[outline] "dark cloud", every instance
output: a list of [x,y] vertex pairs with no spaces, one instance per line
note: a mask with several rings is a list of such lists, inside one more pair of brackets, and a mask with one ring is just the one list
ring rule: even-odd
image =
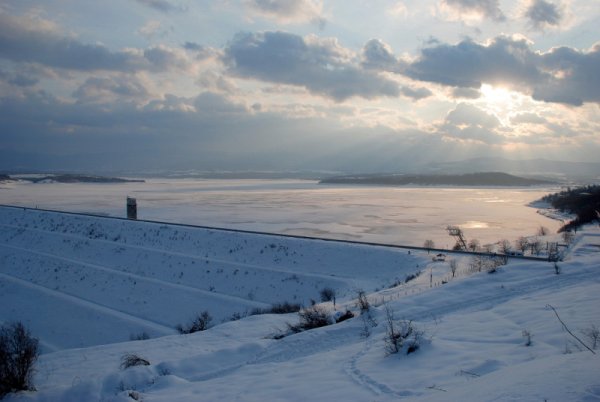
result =
[[534,99],[552,102],[565,103],[578,106],[586,102],[593,102],[600,103],[600,48],[600,44],[596,44],[589,52],[584,52],[568,47],[558,47],[540,56],[540,68],[551,73],[551,78],[546,80],[542,84],[534,86],[532,95]]
[[206,48],[202,45],[195,42],[192,42],[186,41],[183,46],[186,50],[197,51],[201,52],[202,51]]
[[74,38],[62,35],[56,31],[45,29],[38,29],[25,19],[4,14],[0,14],[0,58],[21,62],[33,62],[51,67],[83,71],[95,71],[102,70],[132,72],[140,70],[163,71],[173,67],[184,67],[185,61],[175,51],[162,47],[154,47],[141,52],[136,50],[120,51],[115,52],[102,45],[96,44],[85,44]]
[[547,26],[558,26],[563,18],[560,8],[556,4],[543,0],[533,0],[525,11],[525,15],[529,20],[533,27],[537,29],[543,29]]
[[0,69],[0,80],[8,83],[15,86],[20,87],[29,87],[34,85],[40,82],[38,78],[27,75],[20,73],[5,72]]
[[403,74],[415,79],[454,87],[478,89],[484,83],[495,85],[502,85],[532,96],[538,100],[578,105],[588,102],[600,102],[600,62],[600,45],[595,46],[587,52],[567,47],[554,48],[547,53],[534,52],[526,40],[501,36],[494,39],[488,44],[480,44],[468,39],[454,45],[443,44],[423,49],[419,58],[403,70]]
[[[143,107],[120,101],[101,103],[64,102],[46,93],[31,91],[24,97],[12,98],[0,97],[0,168],[89,170],[93,171],[127,169],[158,171],[162,170],[204,169],[245,170],[315,170],[377,171],[407,168],[433,154],[440,145],[439,138],[416,130],[402,132],[379,126],[371,128],[363,127],[345,128],[337,118],[317,117],[287,117],[285,113],[262,111],[260,107],[250,107],[234,102],[225,96],[207,92],[191,99],[168,95],[150,102]],[[448,146],[444,145],[444,153],[448,153]],[[104,87],[110,83],[95,84]]]
[[479,88],[483,82],[503,84],[523,85],[539,79],[540,73],[535,64],[536,55],[529,49],[528,43],[524,40],[516,40],[502,36],[496,38],[488,45],[482,45],[470,39],[465,40],[455,45],[444,44],[433,47],[423,49],[420,58],[410,65],[405,72],[411,78],[459,87]]
[[399,61],[394,55],[390,46],[378,39],[370,39],[365,45],[362,50],[362,65],[366,68],[387,71],[399,71]]
[[428,89],[423,87],[415,88],[405,86],[401,88],[401,92],[404,96],[417,100],[423,99],[433,95],[433,93]]
[[493,20],[498,21],[503,21],[507,19],[499,7],[499,0],[443,0],[444,3],[462,12],[475,12]]
[[365,70],[353,62],[351,53],[342,48],[333,40],[322,40],[316,39],[308,41],[297,35],[281,32],[265,32],[263,33],[252,33],[238,34],[225,50],[224,59],[230,73],[243,78],[257,79],[262,81],[294,85],[304,87],[312,93],[322,95],[340,101],[356,96],[367,98],[374,98],[384,96],[398,96],[400,92],[396,82],[380,76],[374,71]]

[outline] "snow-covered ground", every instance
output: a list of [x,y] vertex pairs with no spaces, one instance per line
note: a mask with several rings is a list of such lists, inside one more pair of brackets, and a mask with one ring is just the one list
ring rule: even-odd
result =
[[[493,274],[469,272],[468,256],[455,257],[459,273],[452,279],[448,262],[433,262],[427,254],[392,249],[200,229],[0,207],[0,322],[20,318],[42,341],[44,352],[37,363],[34,381],[37,391],[10,395],[6,400],[57,401],[203,401],[226,400],[253,401],[372,401],[405,400],[524,401],[600,401],[600,360],[565,331],[550,306],[554,307],[567,326],[586,343],[592,343],[582,332],[600,323],[600,231],[596,226],[580,231],[556,274],[553,263],[512,260]],[[326,285],[338,291],[338,311],[353,310],[358,316],[348,321],[276,339],[272,337],[298,321],[297,314],[252,316],[219,324],[233,313],[286,300],[307,303]],[[423,332],[422,344],[415,354],[385,354],[386,308],[393,312],[396,322],[406,319]],[[206,331],[185,335],[174,334],[173,326],[206,309],[215,317],[215,326]],[[354,299],[359,289],[366,290],[372,306],[372,321],[361,318]],[[121,357],[132,352],[148,360],[151,365],[120,369]],[[146,331],[153,339],[128,342],[129,335]],[[419,270],[424,271],[416,280],[389,287]],[[526,346],[525,330],[531,335],[531,346]],[[331,302],[322,305],[333,313]]]

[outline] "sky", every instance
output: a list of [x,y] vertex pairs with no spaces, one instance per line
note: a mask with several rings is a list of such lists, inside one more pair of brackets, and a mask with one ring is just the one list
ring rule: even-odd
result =
[[319,0],[44,0],[1,0],[0,5],[0,169],[42,169],[92,171],[226,170],[371,172],[404,170],[419,165],[481,157],[596,162],[600,153],[600,3],[596,0],[450,0],[389,1]]

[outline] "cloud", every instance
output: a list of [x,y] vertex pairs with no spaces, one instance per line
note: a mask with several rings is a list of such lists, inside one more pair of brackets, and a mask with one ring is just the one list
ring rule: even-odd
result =
[[481,97],[481,93],[478,89],[468,88],[459,87],[457,88],[453,88],[452,93],[452,97],[457,98],[476,99],[480,97]]
[[136,32],[141,36],[149,40],[157,36],[164,37],[168,35],[169,30],[163,28],[161,22],[157,20],[149,20],[140,28]]
[[494,84],[505,84],[519,86],[539,79],[540,73],[533,61],[536,56],[529,48],[529,43],[522,39],[514,39],[502,36],[494,39],[488,44],[480,44],[470,39],[465,40],[455,45],[442,44],[422,50],[420,58],[410,65],[405,73],[412,78],[451,86],[462,87],[479,88],[483,82]]
[[511,124],[527,124],[542,125],[547,123],[547,120],[540,116],[536,113],[530,112],[523,112],[525,113],[520,113],[514,116],[510,119]]
[[550,2],[543,0],[532,0],[525,11],[525,15],[535,29],[542,30],[546,27],[553,26],[558,26],[563,18],[563,13],[559,6]]
[[302,23],[307,22],[316,23],[323,29],[326,20],[322,17],[323,0],[244,0],[245,6],[253,13],[285,24],[296,23]]
[[134,76],[128,75],[129,76],[107,77],[92,77],[87,79],[73,94],[74,98],[81,102],[105,103],[115,101],[138,100],[147,98],[149,94],[142,82]]
[[416,80],[431,82],[453,87],[479,89],[483,83],[504,86],[528,95],[539,101],[563,103],[578,106],[586,102],[600,102],[600,77],[596,71],[600,71],[600,43],[588,51],[582,51],[568,47],[554,48],[545,53],[532,50],[529,42],[522,38],[499,36],[485,44],[481,44],[469,39],[462,41],[455,45],[441,44],[423,49],[419,57],[404,69],[402,73]]
[[166,0],[134,0],[138,3],[151,8],[157,11],[161,12],[166,13],[174,11],[182,11],[181,7],[174,5],[170,2]]
[[403,18],[407,18],[409,13],[407,7],[403,1],[398,1],[388,8],[387,13],[388,14],[392,16],[397,18],[399,17]]
[[463,14],[474,14],[497,21],[505,21],[506,18],[499,6],[499,0],[442,0],[442,4],[454,9]]
[[72,37],[64,35],[57,31],[41,28],[26,17],[16,17],[0,13],[0,46],[3,50],[0,54],[0,58],[6,59],[18,62],[31,62],[57,68],[82,71],[97,71],[101,70],[131,72],[143,70],[152,71],[163,71],[173,68],[186,68],[187,61],[182,52],[162,46],[153,47],[145,50],[131,49],[115,52],[100,44],[89,44],[83,43]]
[[504,137],[496,131],[502,129],[502,125],[496,116],[486,112],[473,105],[465,103],[459,103],[457,107],[448,113],[444,122],[440,129],[440,131],[449,137],[458,140],[476,141],[488,144],[498,144],[504,142]]
[[586,102],[593,102],[600,103],[600,58],[600,43],[594,46],[590,51],[584,52],[568,47],[558,47],[540,56],[540,68],[551,74],[551,78],[533,88],[533,99],[563,103],[579,106]]
[[19,87],[29,87],[34,85],[38,83],[39,79],[20,73],[16,73],[10,72],[10,73],[0,70],[0,81],[4,81],[11,85]]
[[265,32],[263,33],[244,33],[236,35],[225,50],[223,59],[228,68],[229,73],[242,78],[255,79],[267,82],[293,85],[303,87],[312,93],[328,97],[338,101],[342,101],[354,96],[370,99],[385,96],[397,97],[400,93],[397,82],[381,76],[375,71],[365,70],[354,62],[355,54],[340,46],[335,39],[322,39],[315,37],[304,38],[293,34],[281,32]]
[[406,86],[402,86],[401,91],[402,95],[417,100],[423,99],[433,95],[433,93],[428,89],[423,87],[415,88],[410,87]]

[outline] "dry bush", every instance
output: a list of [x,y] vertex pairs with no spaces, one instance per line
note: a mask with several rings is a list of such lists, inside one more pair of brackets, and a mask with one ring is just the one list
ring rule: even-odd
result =
[[365,291],[361,290],[359,290],[357,296],[357,300],[356,304],[359,309],[360,309],[361,313],[362,314],[366,312],[369,312],[371,307],[367,297]]
[[39,355],[38,343],[38,339],[32,337],[30,333],[21,322],[17,322],[5,325],[0,328],[0,399],[9,393],[24,390],[34,390],[31,379],[33,371],[33,366]]
[[291,332],[296,333],[304,331],[329,325],[331,323],[328,311],[322,307],[314,305],[307,308],[300,310],[298,313],[300,320],[299,324],[293,325],[287,324]]
[[135,354],[129,353],[122,356],[121,361],[120,368],[124,370],[131,367],[140,366],[147,366],[151,364],[148,360],[141,357]]
[[335,300],[336,294],[335,290],[329,287],[324,287],[320,292],[320,298],[322,302],[326,302],[333,301],[335,305]]
[[415,352],[419,349],[423,333],[422,331],[418,330],[412,325],[412,321],[404,320],[396,321],[394,317],[393,310],[386,305],[386,333],[384,339],[386,352],[388,355],[392,354],[396,354],[402,351],[406,354],[409,354]]
[[212,320],[212,318],[209,313],[205,310],[194,319],[191,324],[185,326],[179,325],[175,328],[182,334],[188,334],[196,332],[203,331],[209,328],[209,325]]
[[591,349],[595,350],[600,342],[600,328],[593,324],[589,327],[581,330],[582,334],[587,337],[591,344]]
[[258,308],[252,309],[249,314],[250,315],[273,314],[285,314],[299,312],[302,308],[301,304],[293,303],[286,302],[273,304],[270,308],[263,308],[265,309]]

